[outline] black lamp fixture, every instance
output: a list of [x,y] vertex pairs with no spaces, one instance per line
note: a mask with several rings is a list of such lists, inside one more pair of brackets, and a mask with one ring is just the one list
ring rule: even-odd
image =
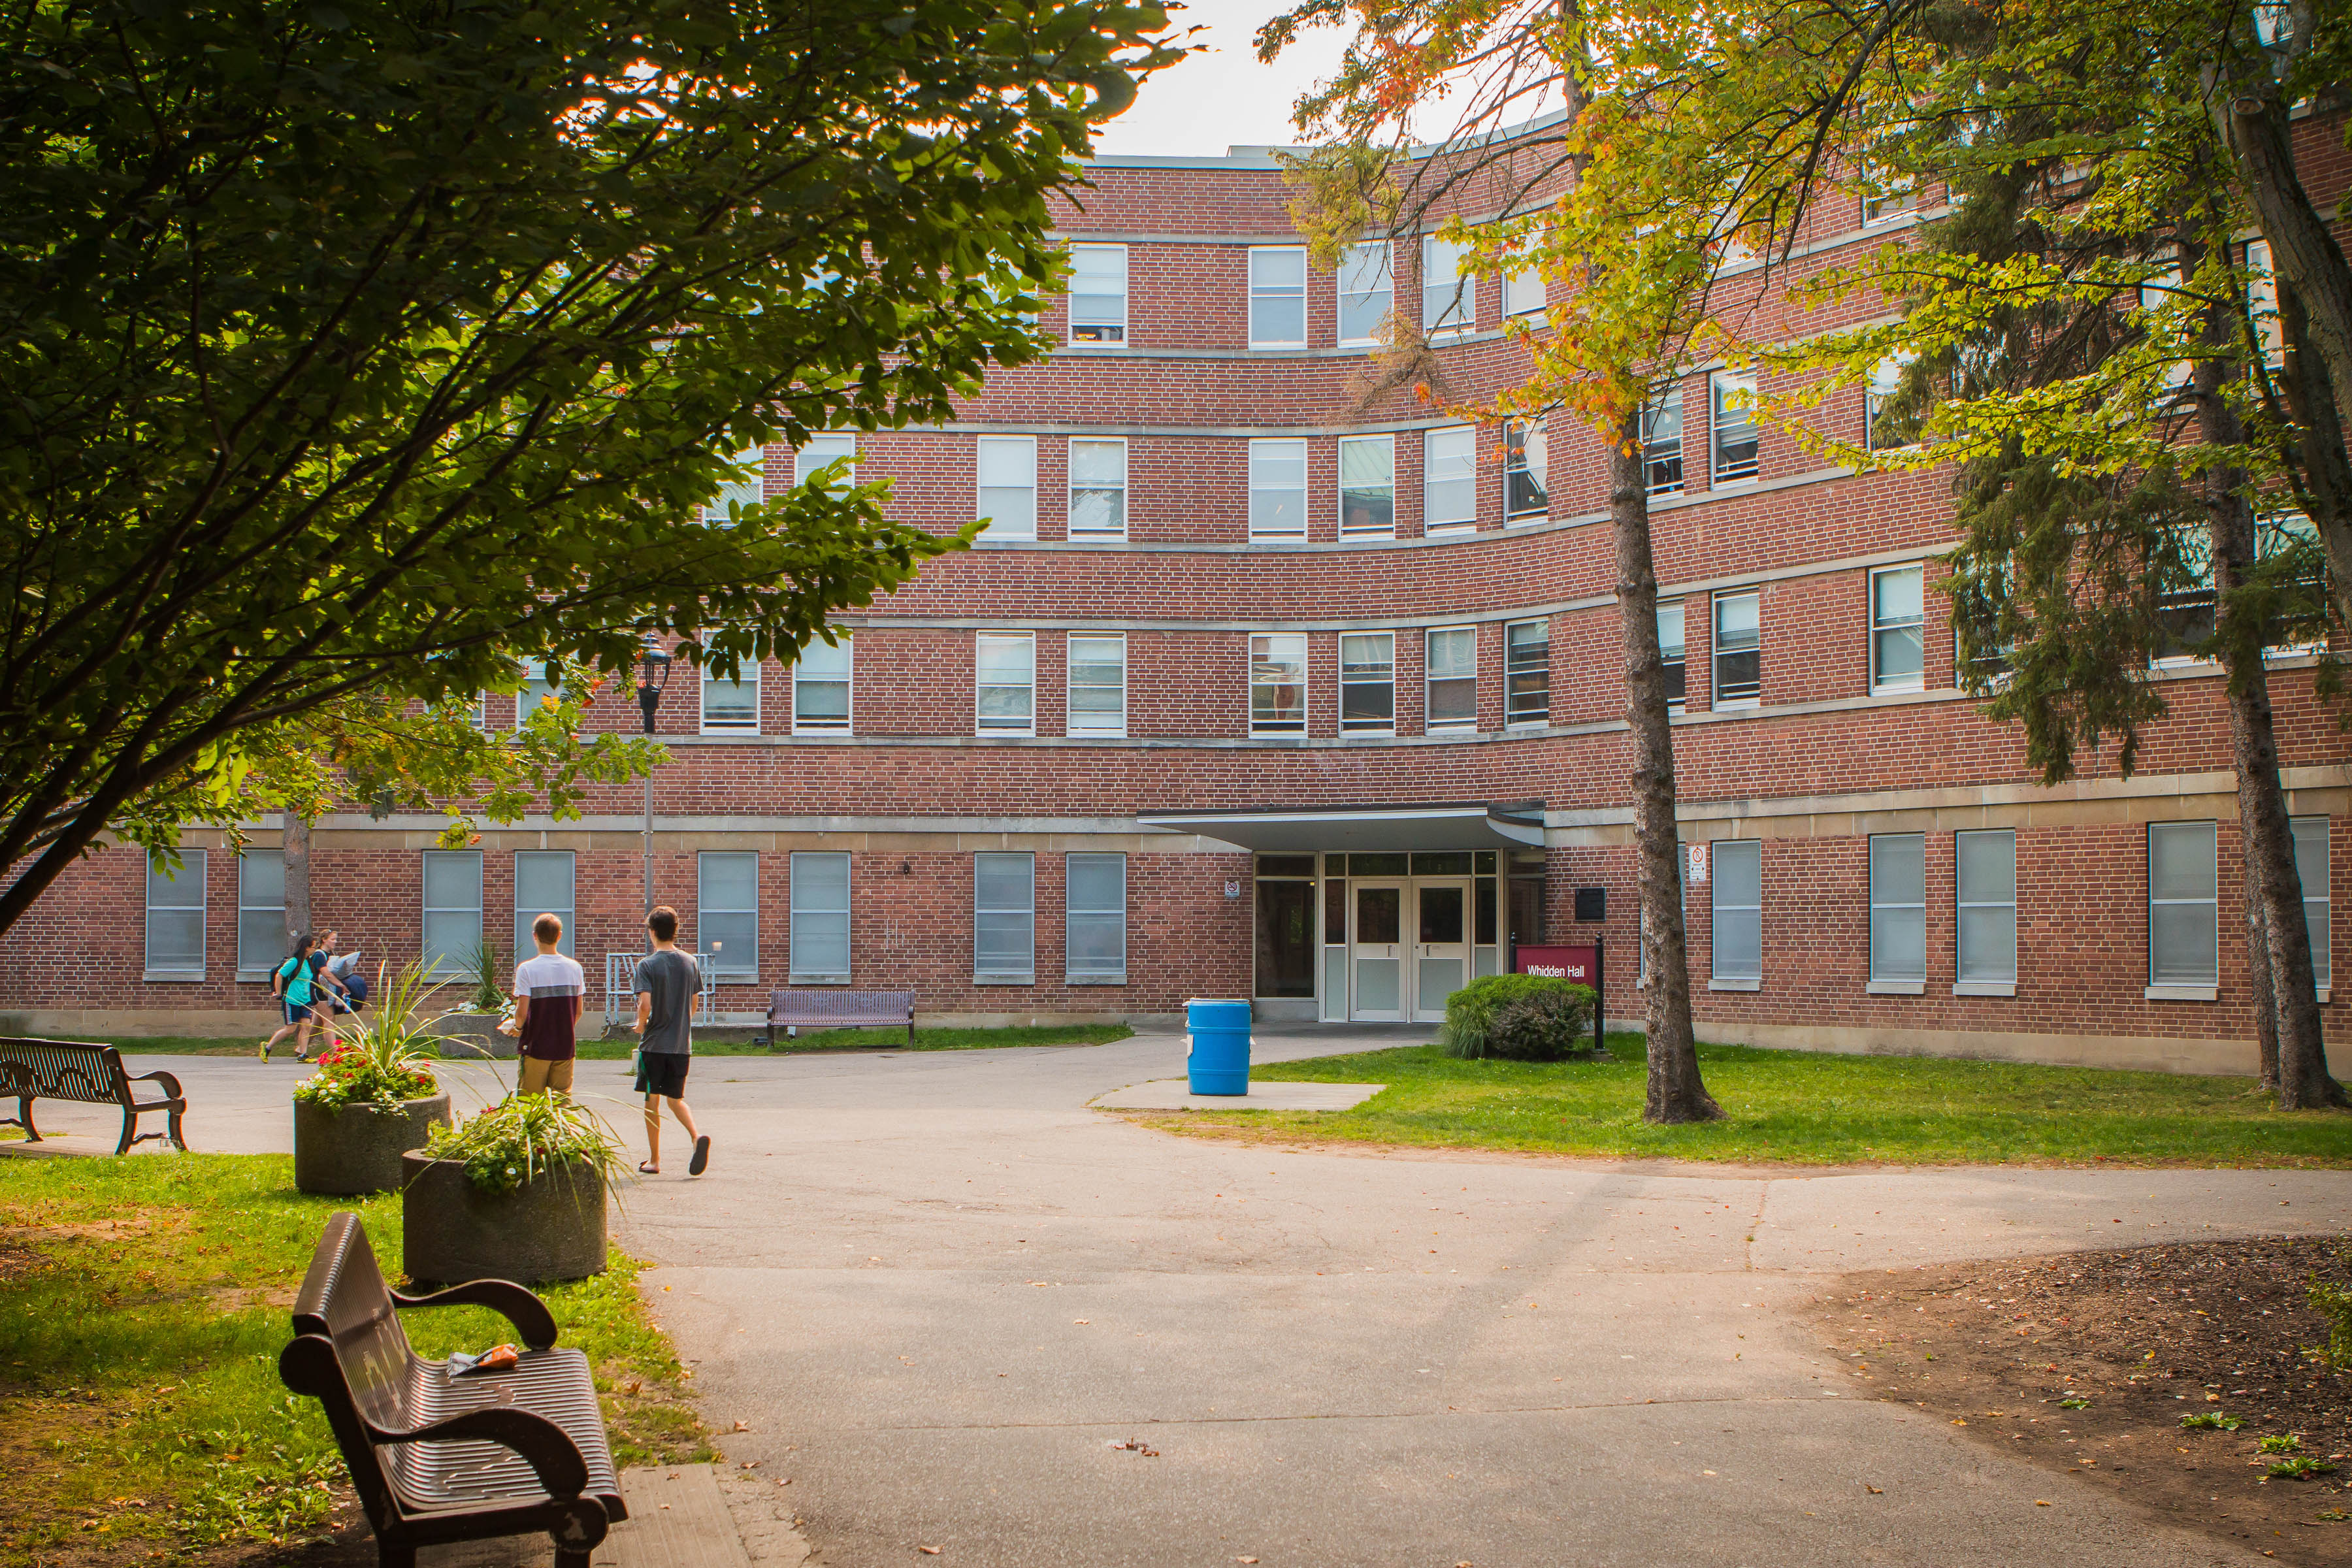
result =
[[643,718],[644,733],[654,733],[656,710],[673,663],[672,656],[657,645],[649,633],[642,646],[638,667],[637,694]]

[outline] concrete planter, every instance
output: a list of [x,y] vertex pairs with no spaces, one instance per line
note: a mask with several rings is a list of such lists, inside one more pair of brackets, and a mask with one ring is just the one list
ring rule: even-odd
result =
[[460,1058],[515,1058],[519,1051],[519,1039],[498,1033],[499,1014],[453,1012],[434,1022],[431,1032],[441,1040],[444,1057]]
[[336,1110],[297,1099],[293,1103],[295,1181],[299,1191],[326,1194],[357,1194],[394,1190],[403,1180],[403,1153],[424,1143],[433,1127],[452,1122],[450,1096],[444,1094],[388,1106],[362,1101]]
[[461,1162],[432,1159],[413,1149],[403,1155],[404,1266],[414,1279],[457,1284],[478,1279],[503,1279],[526,1285],[580,1279],[603,1272],[606,1264],[606,1194],[601,1173],[580,1163],[540,1177],[510,1194],[487,1194],[468,1182]]

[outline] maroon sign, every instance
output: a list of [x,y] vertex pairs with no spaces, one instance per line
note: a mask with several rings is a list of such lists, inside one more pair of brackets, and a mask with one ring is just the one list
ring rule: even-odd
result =
[[1521,945],[1516,948],[1516,973],[1562,979],[1598,987],[1599,949],[1592,945]]

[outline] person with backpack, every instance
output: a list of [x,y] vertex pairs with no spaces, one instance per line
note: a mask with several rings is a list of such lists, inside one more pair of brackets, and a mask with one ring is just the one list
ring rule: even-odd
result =
[[297,1035],[297,1063],[307,1061],[310,1033],[317,1021],[316,1007],[323,969],[310,962],[319,939],[310,932],[299,938],[292,954],[279,965],[272,978],[272,995],[282,1003],[284,1022],[278,1029],[261,1043],[257,1054],[261,1061],[269,1061],[274,1046],[289,1033]]

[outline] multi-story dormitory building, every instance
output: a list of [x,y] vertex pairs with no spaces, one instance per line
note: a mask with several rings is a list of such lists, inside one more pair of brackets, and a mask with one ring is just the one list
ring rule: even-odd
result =
[[[897,516],[941,531],[988,515],[987,537],[843,626],[845,642],[730,684],[673,680],[658,716],[672,758],[654,783],[657,892],[723,968],[722,1009],[750,1015],[769,985],[914,987],[926,1016],[983,1018],[1167,1016],[1191,996],[1253,995],[1271,1018],[1429,1021],[1461,981],[1507,964],[1509,942],[1604,937],[1612,1014],[1640,1016],[1622,669],[1601,447],[1580,420],[1473,428],[1369,377],[1376,326],[1392,308],[1425,325],[1444,381],[1468,396],[1511,382],[1526,362],[1505,321],[1544,321],[1539,280],[1459,282],[1444,243],[1365,246],[1336,275],[1312,268],[1288,226],[1280,169],[1263,150],[1216,159],[1104,158],[1065,224],[1075,282],[1042,320],[1063,346],[1046,364],[999,374],[953,424],[770,450],[768,489],[848,453],[861,479],[891,479]],[[1675,723],[1695,995],[1705,1038],[2243,1070],[2253,1061],[2233,783],[2217,670],[2192,663],[2161,672],[2170,710],[2128,781],[2103,763],[2063,789],[2037,785],[2018,741],[1954,688],[1953,643],[1934,584],[1952,536],[1948,475],[1853,476],[1749,422],[1733,371],[1690,374],[1664,399],[1649,442],[1663,634],[1685,695]],[[0,1000],[22,1027],[197,1029],[190,1013],[261,1010],[279,920],[274,828],[261,824],[241,858],[198,833],[177,882],[114,848],[64,879],[0,961]],[[639,944],[640,824],[635,786],[599,798],[583,822],[488,831],[478,850],[436,850],[437,820],[331,816],[314,832],[315,912],[375,955],[457,950],[555,909],[599,987],[604,954]],[[2304,655],[2271,672],[2323,996],[2347,957],[2352,765]],[[1818,209],[1799,266],[1839,260],[1916,215],[1854,202]],[[1867,413],[1858,392],[1820,415],[1859,437]],[[637,724],[625,690],[591,711],[614,728]],[[490,698],[488,722],[512,723],[515,699]],[[2352,1042],[2331,1000],[2328,1037]]]

